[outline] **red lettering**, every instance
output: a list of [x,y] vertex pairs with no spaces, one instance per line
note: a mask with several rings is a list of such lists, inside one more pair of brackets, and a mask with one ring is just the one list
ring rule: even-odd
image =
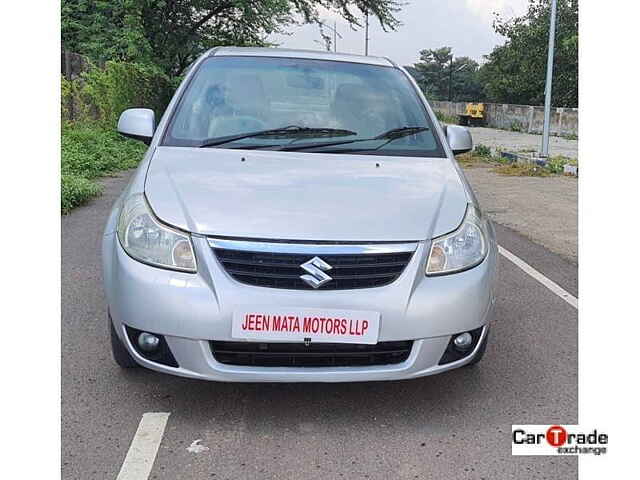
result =
[[362,334],[362,329],[361,331],[362,326],[359,320],[355,320],[355,325],[352,320],[351,323],[350,334],[356,336],[361,336]]
[[328,318],[326,324],[326,333],[329,334],[333,333],[333,323],[332,319]]
[[318,317],[313,317],[307,316],[301,317],[294,315],[277,315],[254,313],[245,313],[242,320],[241,327],[243,331],[299,332],[316,334],[337,335],[366,336],[371,325],[368,320],[361,320],[342,318]]

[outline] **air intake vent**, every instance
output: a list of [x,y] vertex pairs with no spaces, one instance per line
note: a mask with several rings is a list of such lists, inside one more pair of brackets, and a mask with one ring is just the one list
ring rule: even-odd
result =
[[401,363],[408,359],[414,341],[405,341],[383,342],[374,345],[354,344],[337,344],[321,343],[306,345],[302,343],[275,343],[233,342],[211,341],[210,345],[214,358],[221,363],[231,365],[271,367],[332,367],[385,365]]

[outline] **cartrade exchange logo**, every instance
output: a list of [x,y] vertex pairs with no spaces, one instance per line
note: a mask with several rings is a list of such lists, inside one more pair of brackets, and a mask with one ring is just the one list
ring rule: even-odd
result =
[[557,425],[512,425],[512,455],[581,455],[585,454],[598,455],[606,454],[608,445],[608,435],[596,429],[588,430],[583,429],[576,425],[561,426]]

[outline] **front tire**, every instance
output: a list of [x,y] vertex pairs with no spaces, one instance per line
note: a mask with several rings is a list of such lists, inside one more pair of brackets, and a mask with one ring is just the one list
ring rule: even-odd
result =
[[109,316],[110,335],[112,354],[115,361],[121,368],[125,369],[136,368],[138,365],[121,341],[117,334],[112,321]]

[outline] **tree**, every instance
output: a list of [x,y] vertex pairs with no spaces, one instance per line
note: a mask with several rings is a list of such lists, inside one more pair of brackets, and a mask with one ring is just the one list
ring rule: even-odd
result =
[[[489,100],[494,102],[533,105],[543,105],[544,98],[550,13],[550,0],[530,0],[527,13],[523,16],[505,20],[497,15],[494,24],[494,30],[507,38],[505,44],[497,47],[486,57],[487,61],[480,70],[480,77]],[[577,107],[578,103],[578,0],[558,0],[556,39],[552,96],[552,105],[566,107]]]
[[407,72],[415,79],[418,84],[418,85],[422,85],[423,80],[422,77],[421,73],[413,66],[409,65],[405,65],[404,67]]
[[478,101],[482,99],[483,91],[477,77],[479,65],[476,61],[468,57],[460,57],[454,58],[451,47],[443,47],[436,49],[421,50],[420,55],[420,60],[410,71],[428,98],[436,100],[469,101]]
[[267,36],[276,32],[282,32],[289,26],[299,23],[320,23],[319,7],[323,7],[339,14],[353,26],[361,26],[360,14],[367,9],[371,16],[377,17],[384,30],[395,30],[400,24],[394,15],[399,11],[401,4],[398,0],[62,0],[62,40],[65,48],[84,54],[98,62],[114,59],[156,64],[168,75],[179,75],[204,49],[222,45],[254,46],[265,45]]

